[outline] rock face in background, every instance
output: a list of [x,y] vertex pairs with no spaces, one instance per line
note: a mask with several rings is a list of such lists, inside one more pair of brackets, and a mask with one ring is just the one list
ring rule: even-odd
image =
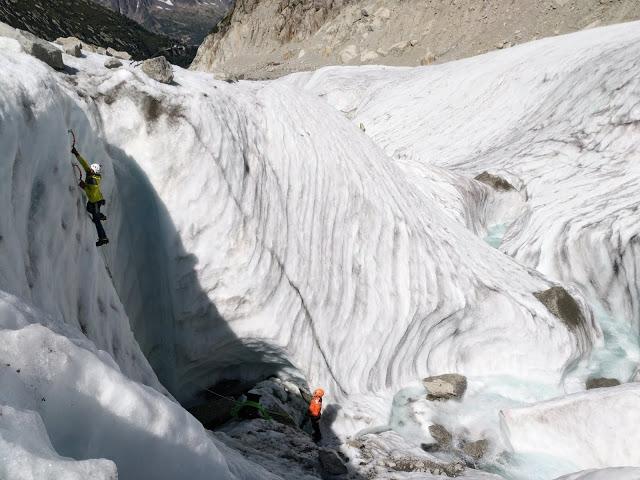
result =
[[209,0],[205,2],[194,0],[92,0],[102,5],[129,17],[152,31],[177,38],[186,43],[196,45],[200,44],[210,31],[227,13],[232,6],[233,0]]
[[454,2],[386,0],[301,0],[239,0],[230,15],[209,35],[201,46],[192,67],[198,70],[221,72],[253,78],[272,78],[296,71],[315,69],[325,65],[340,64],[426,65],[448,61],[508,47],[538,38],[640,18],[635,0],[604,2],[597,0],[556,0],[545,2],[494,0],[485,1],[465,0]]
[[183,66],[189,65],[195,54],[196,49],[171,38],[150,32],[129,18],[105,8],[90,0],[21,0],[14,2],[0,0],[0,20],[15,28],[22,29],[48,41],[52,41],[61,37],[74,37],[85,46],[92,45],[106,49],[111,48],[115,51],[128,52],[134,60],[141,60],[162,54],[172,63]]

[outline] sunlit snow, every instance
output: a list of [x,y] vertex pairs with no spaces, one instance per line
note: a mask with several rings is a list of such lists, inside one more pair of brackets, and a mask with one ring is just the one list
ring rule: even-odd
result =
[[[331,67],[270,82],[225,83],[207,74],[176,69],[174,86],[151,81],[134,63],[108,71],[101,56],[64,57],[68,72],[57,73],[21,51],[16,41],[0,38],[0,382],[0,478],[73,479],[278,478],[215,440],[181,405],[203,388],[228,377],[256,381],[283,371],[328,390],[326,401],[340,406],[333,430],[345,442],[368,433],[381,452],[419,452],[421,443],[431,441],[428,425],[444,424],[457,441],[489,440],[489,453],[462,478],[550,479],[585,469],[638,466],[638,383],[583,392],[588,376],[612,376],[624,383],[632,380],[638,367],[637,219],[640,75],[636,66],[640,53],[638,24],[628,24],[545,40],[459,62],[425,68]],[[72,170],[67,129],[74,129],[82,155],[103,165],[109,245],[99,249]],[[451,372],[467,375],[470,384],[462,401],[427,401],[421,377]],[[558,318],[532,294],[562,284],[578,304],[583,320],[574,326]],[[590,480],[638,477],[630,469],[587,472],[571,478]],[[514,188],[502,193],[472,178],[486,170],[507,180]],[[351,459],[359,453],[344,444]]]

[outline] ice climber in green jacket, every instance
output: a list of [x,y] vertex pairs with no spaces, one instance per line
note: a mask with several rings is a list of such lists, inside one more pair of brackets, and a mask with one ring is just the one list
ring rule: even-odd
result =
[[85,180],[80,180],[79,185],[85,192],[88,199],[86,207],[92,218],[92,222],[95,224],[99,240],[95,243],[97,247],[110,243],[107,237],[101,222],[107,219],[100,211],[100,207],[106,203],[100,190],[101,174],[101,166],[96,163],[89,165],[87,161],[81,156],[74,146],[71,152],[82,166],[86,173]]

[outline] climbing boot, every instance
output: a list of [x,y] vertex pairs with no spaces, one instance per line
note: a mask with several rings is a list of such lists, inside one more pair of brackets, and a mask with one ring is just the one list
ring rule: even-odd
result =
[[103,245],[108,244],[109,242],[108,238],[100,238],[102,239],[98,239],[97,243],[96,241],[96,246],[99,247]]

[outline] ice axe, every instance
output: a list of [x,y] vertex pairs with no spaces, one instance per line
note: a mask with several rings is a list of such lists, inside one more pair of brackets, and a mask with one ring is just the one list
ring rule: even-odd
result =
[[[76,179],[79,184],[82,180],[82,172],[80,168],[77,164],[72,161],[72,166],[74,170],[74,176]],[[72,129],[68,129],[67,133],[71,135],[72,139],[72,148],[75,148],[76,142],[76,138],[74,133]]]

